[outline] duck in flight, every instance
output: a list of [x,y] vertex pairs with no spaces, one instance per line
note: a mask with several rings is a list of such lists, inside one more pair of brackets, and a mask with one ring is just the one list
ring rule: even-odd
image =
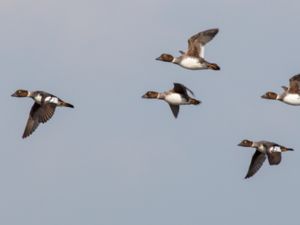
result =
[[202,102],[198,100],[190,97],[187,92],[189,92],[193,95],[194,95],[192,91],[183,85],[179,83],[174,83],[174,88],[168,91],[163,92],[161,93],[154,91],[149,91],[142,96],[142,98],[153,99],[157,99],[166,101],[168,103],[175,118],[177,118],[179,111],[180,105],[197,105],[201,103]]
[[281,152],[292,151],[294,150],[292,148],[288,148],[281,145],[279,145],[273,142],[266,141],[262,141],[254,142],[246,139],[244,140],[238,144],[238,146],[255,148],[256,150],[252,158],[247,174],[244,179],[246,179],[253,176],[261,167],[265,160],[267,155],[270,166],[271,165],[278,165],[281,161]]
[[261,96],[262,98],[272,100],[277,100],[285,103],[291,105],[300,105],[300,74],[298,74],[289,79],[289,87],[282,86],[284,92],[280,94],[275,93],[270,91]]
[[33,105],[30,112],[24,132],[22,137],[25,138],[32,134],[36,129],[39,125],[40,123],[44,123],[48,121],[54,114],[55,110],[57,106],[61,106],[73,108],[75,107],[72,104],[65,102],[59,98],[53,95],[43,91],[36,91],[32,92],[25,90],[19,89],[14,93],[10,96],[17,97],[29,97],[33,99],[35,103]]
[[209,41],[213,39],[218,32],[218,29],[210,29],[198,33],[189,38],[188,43],[188,49],[186,52],[182,51],[178,51],[182,54],[181,55],[177,57],[175,57],[169,54],[164,53],[160,57],[156,58],[156,60],[173,63],[178,65],[186,69],[194,70],[209,69],[216,70],[220,70],[220,67],[215,63],[211,63],[205,60],[204,57],[204,47]]

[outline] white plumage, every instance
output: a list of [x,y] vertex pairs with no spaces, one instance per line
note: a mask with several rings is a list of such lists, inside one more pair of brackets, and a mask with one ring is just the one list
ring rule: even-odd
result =
[[184,57],[186,58],[183,58],[181,62],[180,61],[179,65],[185,68],[192,69],[192,70],[196,70],[203,69],[204,68],[202,64],[200,62],[198,58],[188,57]]
[[57,97],[53,97],[49,96],[45,98],[45,102],[54,103],[54,104],[58,104],[58,98]]
[[184,98],[181,98],[183,97],[179,94],[177,93],[174,93],[166,95],[165,100],[167,102],[170,104],[175,105],[179,105],[186,104],[186,102]]
[[296,94],[287,94],[283,99],[284,102],[291,105],[300,105],[300,95]]

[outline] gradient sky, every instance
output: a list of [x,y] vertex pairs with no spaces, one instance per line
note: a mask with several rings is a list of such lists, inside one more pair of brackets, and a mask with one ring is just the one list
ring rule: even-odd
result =
[[[2,147],[0,151],[0,224],[11,225],[135,225],[251,225],[255,224],[274,225],[299,225],[300,179],[300,141],[299,136],[300,108],[261,99],[262,94],[270,90],[277,92],[281,91],[280,85],[287,85],[290,77],[300,72],[299,55],[300,50],[299,1],[224,0],[196,1],[138,1],[52,0],[36,1],[4,0],[0,2],[1,88],[2,115],[0,119],[1,125]],[[221,66],[221,71],[188,71],[174,65],[153,60],[164,52],[177,55],[179,50],[185,50],[190,36],[202,30],[217,27],[221,31],[206,47],[206,57],[208,61],[215,62]],[[9,97],[18,88],[48,91],[75,105],[75,109],[59,108],[53,118],[46,124],[41,125],[34,134],[25,140],[21,138],[30,108],[34,102],[30,99],[20,99]],[[266,162],[258,173],[250,179],[244,180],[254,150],[236,146],[244,138],[255,140],[270,140],[297,150],[284,154],[281,165],[270,167]],[[140,99],[147,90],[163,91],[172,88],[173,82],[179,82],[189,87],[202,102],[200,106],[183,106],[176,121],[167,104],[163,102]]]

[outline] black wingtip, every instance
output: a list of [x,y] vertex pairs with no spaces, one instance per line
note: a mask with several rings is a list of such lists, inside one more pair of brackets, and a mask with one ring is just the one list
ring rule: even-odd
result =
[[29,134],[25,134],[25,132],[22,136],[22,139],[24,139],[28,137],[29,136],[31,135]]

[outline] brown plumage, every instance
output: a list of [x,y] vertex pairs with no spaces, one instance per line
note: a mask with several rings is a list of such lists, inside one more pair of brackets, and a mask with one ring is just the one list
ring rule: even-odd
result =
[[35,102],[31,109],[24,132],[22,138],[25,138],[29,136],[35,131],[39,124],[40,123],[44,123],[48,121],[54,114],[56,107],[56,105],[51,103],[45,104],[42,106]]
[[198,33],[194,35],[188,39],[188,48],[186,52],[180,50],[181,55],[177,57],[175,57],[169,54],[165,53],[161,54],[156,60],[173,63],[179,65],[184,68],[186,69],[195,70],[207,69],[216,70],[220,70],[220,67],[215,63],[211,63],[205,60],[204,57],[204,47],[209,41],[213,39],[218,32],[220,30],[216,29],[210,29]]
[[51,119],[54,114],[55,110],[57,106],[74,108],[73,104],[68,103],[57,97],[53,95],[46,92],[40,91],[29,92],[29,91],[20,89],[11,95],[14,97],[31,97],[35,102],[32,107],[30,111],[29,115],[24,132],[22,137],[25,138],[31,135],[36,129],[39,125],[40,123],[44,123]]
[[246,179],[252,176],[260,169],[264,162],[266,158],[265,154],[260,152],[256,150],[251,160],[251,162],[247,173],[245,177],[245,179]]
[[161,93],[154,91],[149,91],[145,93],[142,97],[142,98],[153,99],[158,99],[166,101],[169,105],[172,112],[175,118],[177,118],[178,117],[180,105],[197,105],[201,103],[202,102],[198,100],[193,98],[191,98],[188,94],[189,91],[193,96],[194,94],[190,89],[183,85],[179,83],[174,83],[174,85],[173,89]]
[[252,176],[260,169],[264,162],[267,156],[270,165],[278,165],[281,161],[281,152],[292,151],[294,150],[292,148],[288,148],[281,145],[279,145],[273,142],[266,141],[262,141],[254,142],[246,139],[244,140],[238,144],[239,146],[256,148],[256,150],[252,157],[250,165],[247,173],[245,177],[246,179]]
[[289,83],[289,87],[287,91],[290,93],[300,93],[299,89],[300,79],[300,74],[298,74],[296,75],[291,78],[290,77]]
[[217,34],[219,30],[217,29],[208,29],[210,30],[203,31],[196,34],[189,38],[188,43],[188,49],[186,53],[186,55],[194,57],[197,57],[202,56],[203,58],[203,53],[202,53],[204,45],[214,38],[216,34]]

